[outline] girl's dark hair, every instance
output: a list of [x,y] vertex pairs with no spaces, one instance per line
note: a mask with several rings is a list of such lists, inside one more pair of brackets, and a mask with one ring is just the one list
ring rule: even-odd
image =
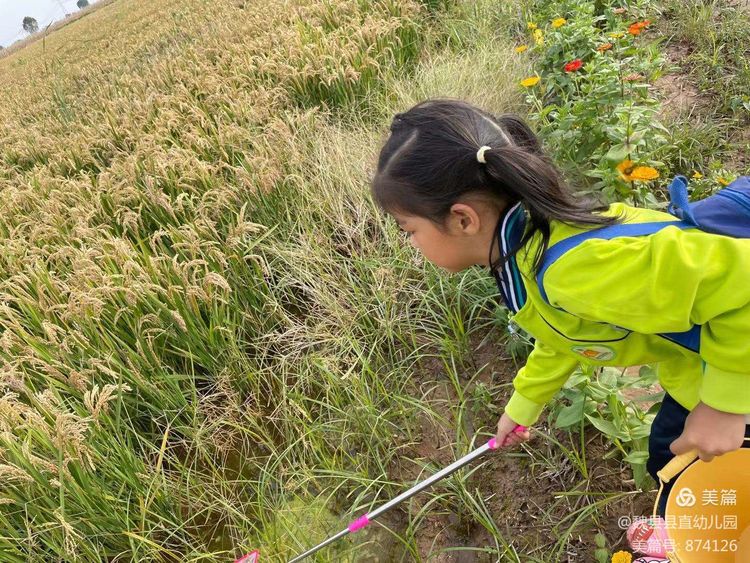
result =
[[[604,225],[616,222],[616,218],[593,214],[607,207],[576,198],[549,157],[545,155],[536,136],[520,117],[508,114],[497,117],[465,102],[451,99],[432,99],[421,102],[404,113],[396,114],[390,127],[391,133],[379,155],[377,171],[372,181],[372,193],[377,204],[386,211],[425,217],[441,226],[452,205],[465,195],[483,193],[511,205],[520,201],[530,217],[529,227],[517,248],[501,258],[500,266],[520,249],[537,231],[541,233],[542,242],[535,257],[534,267],[537,271],[550,238],[550,221],[555,220],[576,225]],[[484,145],[492,147],[484,152],[485,163],[479,163],[476,152]]]

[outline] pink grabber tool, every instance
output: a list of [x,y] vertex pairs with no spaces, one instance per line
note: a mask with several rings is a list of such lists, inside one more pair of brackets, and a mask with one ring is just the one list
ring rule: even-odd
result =
[[[410,488],[372,512],[364,514],[353,521],[343,530],[314,547],[292,559],[287,563],[295,563],[303,560],[321,549],[351,533],[355,533],[392,508],[467,465],[491,450],[495,450],[501,447],[494,437],[485,444],[479,447],[428,478]],[[235,563],[258,563],[260,555],[258,549],[236,560]],[[526,427],[519,425],[514,428],[513,433],[522,433],[526,431]]]

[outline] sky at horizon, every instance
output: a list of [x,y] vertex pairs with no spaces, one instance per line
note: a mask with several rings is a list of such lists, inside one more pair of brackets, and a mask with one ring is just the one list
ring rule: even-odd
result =
[[[29,35],[22,29],[22,22],[25,16],[32,16],[37,20],[40,30],[44,29],[48,24],[64,19],[66,13],[74,13],[78,11],[77,0],[0,0],[0,45],[8,47],[18,40],[25,39]],[[97,0],[89,0],[89,4],[94,4]]]

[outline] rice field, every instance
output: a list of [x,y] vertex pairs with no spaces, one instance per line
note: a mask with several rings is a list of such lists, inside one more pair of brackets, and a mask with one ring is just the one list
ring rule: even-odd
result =
[[[283,561],[343,527],[351,515],[366,511],[490,436],[515,368],[493,280],[478,270],[449,278],[418,258],[391,221],[374,209],[367,182],[391,115],[428,96],[457,96],[496,111],[525,111],[518,81],[529,73],[528,61],[515,52],[507,31],[519,8],[497,1],[336,0],[316,1],[117,0],[0,60],[0,561],[226,561],[259,546],[266,561]],[[620,466],[605,465],[591,436],[542,432],[534,448],[519,449],[459,474],[372,529],[321,552],[317,561],[555,561],[589,552],[608,503],[633,501],[638,491],[621,489]]]

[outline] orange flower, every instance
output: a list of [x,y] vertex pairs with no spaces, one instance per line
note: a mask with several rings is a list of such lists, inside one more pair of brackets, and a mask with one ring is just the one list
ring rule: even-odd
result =
[[645,166],[637,166],[632,170],[631,175],[632,179],[636,181],[646,181],[653,180],[659,178],[659,172],[655,169],[651,167]]
[[717,180],[721,185],[726,186],[731,182],[723,177],[718,177]]
[[604,52],[612,48],[613,47],[612,43],[609,43],[609,42],[602,45],[597,48],[597,51],[602,52]]
[[628,182],[637,181],[647,181],[655,179],[659,177],[659,172],[654,168],[646,166],[635,166],[633,161],[625,159],[617,167],[617,169],[624,180]]
[[629,26],[628,31],[630,34],[635,36],[640,34],[644,28],[645,28],[651,23],[648,19],[643,21],[634,23]]
[[636,81],[643,78],[643,75],[642,75],[638,73],[632,73],[623,77],[623,80],[626,81],[631,82]]
[[581,59],[576,59],[574,60],[569,62],[564,65],[564,68],[565,72],[573,72],[578,70],[583,67],[583,63]]
[[632,160],[626,159],[621,162],[617,167],[617,169],[620,173],[622,177],[625,181],[632,181],[630,174],[635,166]]

